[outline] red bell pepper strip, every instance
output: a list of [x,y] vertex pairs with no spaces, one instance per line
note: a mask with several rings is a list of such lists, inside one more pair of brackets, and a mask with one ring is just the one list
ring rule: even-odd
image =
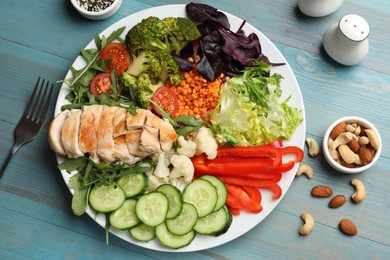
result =
[[302,161],[304,157],[304,153],[302,149],[298,147],[294,146],[286,146],[279,149],[281,153],[282,156],[288,154],[294,154],[296,157],[295,162],[300,162]]
[[267,182],[265,183],[272,182],[277,183],[277,181],[276,181],[281,175],[280,173],[279,176],[276,176],[272,179],[267,179],[261,180],[250,178],[229,177],[224,177],[222,176],[218,178],[226,184],[236,185],[243,186],[254,187],[258,188],[263,186],[264,185],[263,182]]
[[[243,176],[255,178],[257,174],[274,174],[286,172],[290,170],[294,167],[294,161],[290,161],[281,165],[277,167],[266,165],[257,165],[250,163],[246,163],[248,164],[242,162],[238,163],[232,163],[216,164],[210,163],[206,164],[207,171],[211,174],[220,175],[232,175],[240,177],[245,177]],[[195,170],[197,170],[196,168],[195,166]]]
[[246,210],[253,213],[259,213],[262,209],[262,207],[258,201],[251,200],[250,196],[239,186],[235,185],[225,184],[226,187],[228,192],[228,196],[226,202],[229,205],[235,208],[242,209]]
[[233,216],[239,216],[240,214],[240,209],[235,208],[230,206],[227,204],[227,206],[230,212]]
[[275,148],[279,148],[283,147],[283,140],[276,140],[276,141],[265,144],[264,146],[270,146]]
[[205,161],[205,164],[216,164],[235,163],[239,163],[237,164],[244,163],[252,163],[252,164],[273,166],[274,164],[274,159],[263,157],[242,157],[230,156],[227,156],[223,157],[217,157],[217,158]]
[[280,165],[282,161],[281,154],[278,149],[275,148],[270,146],[235,146],[233,147],[219,147],[217,153],[217,157],[233,156],[236,157],[260,157],[273,158],[275,159],[274,163],[274,167]]

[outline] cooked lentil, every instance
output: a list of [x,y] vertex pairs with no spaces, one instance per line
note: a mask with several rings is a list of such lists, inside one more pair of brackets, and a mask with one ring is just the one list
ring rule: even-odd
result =
[[[187,115],[191,115],[197,118],[201,118],[208,122],[209,120],[209,111],[214,110],[217,106],[221,87],[225,80],[225,76],[222,74],[213,82],[209,82],[198,74],[197,70],[195,68],[188,72],[183,73],[184,80],[178,85],[172,85],[169,80],[166,84],[169,87],[174,91],[178,98],[178,109],[175,116]],[[192,62],[192,58],[188,60]]]

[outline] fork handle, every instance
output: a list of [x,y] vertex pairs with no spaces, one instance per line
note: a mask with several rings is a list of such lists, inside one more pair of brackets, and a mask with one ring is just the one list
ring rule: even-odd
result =
[[19,145],[15,144],[12,148],[8,155],[8,156],[3,165],[0,171],[0,180],[2,176],[9,163],[15,154],[18,149],[19,149],[21,145]]

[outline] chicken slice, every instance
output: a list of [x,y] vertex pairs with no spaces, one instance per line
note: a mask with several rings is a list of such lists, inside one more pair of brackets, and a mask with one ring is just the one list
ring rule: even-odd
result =
[[122,136],[115,137],[114,140],[114,149],[112,154],[115,159],[117,160],[128,164],[131,165],[137,162],[140,158],[133,155],[129,153],[129,152],[126,141],[126,136],[124,135],[120,135]]
[[68,117],[70,112],[69,110],[65,110],[56,116],[51,122],[48,131],[48,138],[51,149],[57,154],[62,155],[67,155],[66,151],[65,151],[61,140],[61,136],[63,125],[65,121]]
[[102,105],[92,105],[90,106],[84,106],[82,110],[79,137],[79,144],[80,150],[84,153],[89,153],[91,160],[97,163],[99,162],[99,158],[97,155],[97,143],[98,145],[97,133],[99,122],[103,107]]
[[173,127],[167,120],[163,120],[163,121],[160,126],[159,131],[159,141],[161,146],[161,150],[164,152],[166,152],[172,149],[173,145],[177,138],[177,135]]
[[81,115],[82,113],[80,109],[72,109],[69,115],[65,121],[62,128],[61,137],[61,141],[63,145],[64,150],[69,158],[76,158],[84,156],[84,153],[80,150],[79,145],[79,140],[78,136],[79,136],[80,121]]
[[148,154],[140,149],[140,143],[141,137],[143,130],[141,129],[134,129],[136,130],[131,130],[126,133],[125,138],[125,139],[129,153],[137,157],[143,158],[147,156]]
[[144,126],[146,118],[146,110],[144,109],[137,109],[137,113],[134,115],[131,113],[127,113],[126,122],[126,126],[128,130],[140,129]]
[[117,107],[114,118],[114,123],[113,138],[118,137],[126,134],[127,131],[126,124],[127,110],[123,108]]
[[113,125],[116,107],[104,106],[101,115],[99,122],[97,133],[97,138],[98,142],[97,147],[97,155],[99,156],[100,160],[107,163],[111,163],[115,160],[112,154],[114,147],[113,133],[114,127]]
[[158,134],[159,136],[159,130],[156,128],[149,126],[145,125],[143,131],[141,135],[140,141],[141,145],[140,149],[143,151],[147,152],[149,154],[159,154],[161,151]]
[[146,120],[145,125],[148,126],[155,128],[159,128],[163,120],[159,117],[155,115],[155,114],[148,110],[146,110]]

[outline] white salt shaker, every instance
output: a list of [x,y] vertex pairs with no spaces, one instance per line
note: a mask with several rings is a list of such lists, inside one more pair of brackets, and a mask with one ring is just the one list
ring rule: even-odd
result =
[[301,11],[305,14],[312,17],[320,17],[328,15],[332,13],[338,9],[342,4],[344,0],[298,0],[298,6]]
[[369,48],[368,38],[369,32],[369,26],[365,19],[360,16],[353,14],[348,14],[340,19],[339,22],[332,25],[325,32],[323,38],[323,46],[328,55],[336,61],[344,65],[355,65],[359,63],[367,56]]

